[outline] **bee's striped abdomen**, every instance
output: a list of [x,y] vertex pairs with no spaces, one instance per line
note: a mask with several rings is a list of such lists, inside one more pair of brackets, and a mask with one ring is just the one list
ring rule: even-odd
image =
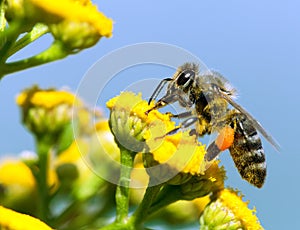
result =
[[230,153],[241,176],[250,183],[259,188],[263,185],[266,175],[266,165],[264,151],[262,145],[261,140],[256,130],[248,119],[242,114],[236,113],[234,120],[235,124],[235,132],[234,141],[232,145],[229,149]]

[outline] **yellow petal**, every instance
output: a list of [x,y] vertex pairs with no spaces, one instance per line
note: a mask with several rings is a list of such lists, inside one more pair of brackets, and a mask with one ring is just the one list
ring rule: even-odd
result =
[[7,230],[49,230],[53,229],[51,228],[41,221],[28,215],[22,214],[9,209],[5,208],[2,206],[0,206],[0,229]]

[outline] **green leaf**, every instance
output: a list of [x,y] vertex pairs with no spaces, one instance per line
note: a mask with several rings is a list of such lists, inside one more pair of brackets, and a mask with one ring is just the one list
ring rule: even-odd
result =
[[63,151],[67,149],[72,143],[74,140],[74,136],[72,122],[69,122],[64,128],[57,142],[57,153],[59,154]]

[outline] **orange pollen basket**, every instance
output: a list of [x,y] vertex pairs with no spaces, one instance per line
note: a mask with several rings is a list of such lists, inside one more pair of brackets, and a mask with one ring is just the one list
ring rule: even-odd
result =
[[228,126],[225,126],[220,132],[215,142],[215,143],[220,150],[223,151],[227,149],[233,144],[234,138],[234,129]]

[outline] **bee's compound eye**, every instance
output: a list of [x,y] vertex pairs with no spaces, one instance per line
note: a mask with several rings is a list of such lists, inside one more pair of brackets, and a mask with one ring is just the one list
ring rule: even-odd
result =
[[184,85],[190,80],[194,78],[195,74],[195,72],[191,70],[186,70],[182,72],[181,72],[177,79],[177,84],[180,85]]

